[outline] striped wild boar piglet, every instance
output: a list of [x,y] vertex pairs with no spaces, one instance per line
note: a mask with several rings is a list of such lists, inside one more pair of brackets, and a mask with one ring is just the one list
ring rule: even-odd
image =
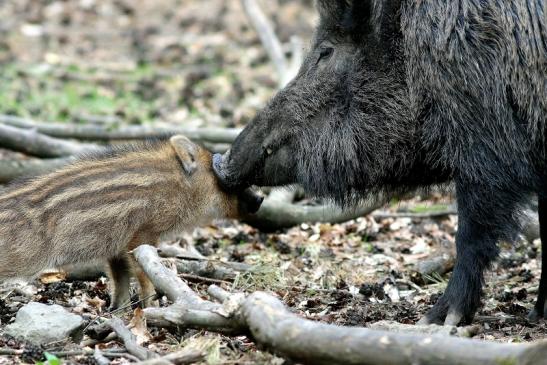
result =
[[111,308],[119,307],[130,301],[129,287],[130,279],[135,270],[141,289],[140,294],[146,305],[150,304],[154,289],[148,279],[133,262],[128,252],[143,244],[156,244],[162,235],[187,230],[216,218],[234,218],[257,211],[263,199],[248,189],[236,194],[228,193],[220,189],[212,170],[211,153],[178,134],[168,141],[143,143],[124,146],[85,157],[54,172],[15,183],[7,187],[0,196],[0,281],[12,278],[31,278],[45,269],[98,260],[108,261],[113,292]]

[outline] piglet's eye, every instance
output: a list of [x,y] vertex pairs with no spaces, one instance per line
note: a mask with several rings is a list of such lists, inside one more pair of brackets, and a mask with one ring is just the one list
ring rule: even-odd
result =
[[329,58],[333,53],[334,49],[331,47],[325,47],[320,49],[319,60],[321,60]]

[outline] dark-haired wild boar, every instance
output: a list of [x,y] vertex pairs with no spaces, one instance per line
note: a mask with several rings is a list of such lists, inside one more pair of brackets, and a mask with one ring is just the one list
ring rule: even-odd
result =
[[[445,293],[421,322],[455,324],[471,321],[479,305],[484,272],[498,255],[497,241],[513,238],[519,227],[518,211],[531,195],[538,194],[542,240],[547,243],[546,135],[547,101],[547,6],[544,0],[455,0],[317,0],[320,19],[311,48],[295,78],[273,98],[239,136],[228,153],[214,156],[215,172],[226,188],[239,189],[252,185],[282,185],[300,183],[310,195],[331,198],[342,205],[350,205],[373,194],[399,192],[454,180],[456,188],[459,218],[456,266]],[[540,282],[539,297],[531,319],[547,315],[545,304],[547,274],[544,269]]]
[[[129,145],[90,157],[82,157],[79,161],[51,173],[14,184],[0,194],[0,280],[19,277],[29,278],[48,268],[97,260],[108,261],[113,285],[112,309],[129,302],[130,277],[138,265],[134,265],[128,251],[142,244],[155,244],[162,234],[183,230],[187,230],[216,218],[236,218],[243,214],[256,212],[262,199],[248,189],[237,195],[229,194],[220,189],[212,170],[211,154],[183,136],[174,136],[169,141]],[[143,272],[138,272],[141,295],[150,304],[154,289]]]

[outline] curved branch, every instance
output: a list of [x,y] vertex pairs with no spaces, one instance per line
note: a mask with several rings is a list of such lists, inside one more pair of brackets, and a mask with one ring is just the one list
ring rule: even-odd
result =
[[280,190],[274,190],[264,201],[260,209],[256,214],[245,217],[244,221],[255,227],[265,231],[273,231],[278,229],[296,226],[303,223],[340,223],[363,216],[379,208],[382,204],[379,202],[367,202],[355,208],[345,210],[330,204],[315,206],[309,206],[293,204],[294,192],[282,189]]
[[418,334],[402,333],[393,333],[356,327],[344,327],[316,322],[300,318],[293,314],[277,299],[264,293],[257,292],[250,295],[242,304],[243,316],[255,340],[275,352],[295,360],[310,364],[359,364],[363,365],[414,364],[438,364],[453,365],[474,364],[495,365],[508,363],[513,364],[533,364],[547,356],[547,342],[540,342],[533,344],[504,344],[439,335],[426,336]]

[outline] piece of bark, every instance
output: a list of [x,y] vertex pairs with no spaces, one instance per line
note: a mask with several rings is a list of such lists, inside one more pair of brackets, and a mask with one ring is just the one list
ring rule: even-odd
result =
[[179,243],[169,243],[163,242],[158,245],[158,252],[159,256],[164,257],[178,258],[185,259],[202,259],[207,260],[207,258],[200,253],[192,244],[186,244],[187,248],[182,248]]
[[179,274],[182,278],[191,282],[205,283],[214,284],[230,284],[230,281],[226,280],[216,279],[211,278],[192,274]]

